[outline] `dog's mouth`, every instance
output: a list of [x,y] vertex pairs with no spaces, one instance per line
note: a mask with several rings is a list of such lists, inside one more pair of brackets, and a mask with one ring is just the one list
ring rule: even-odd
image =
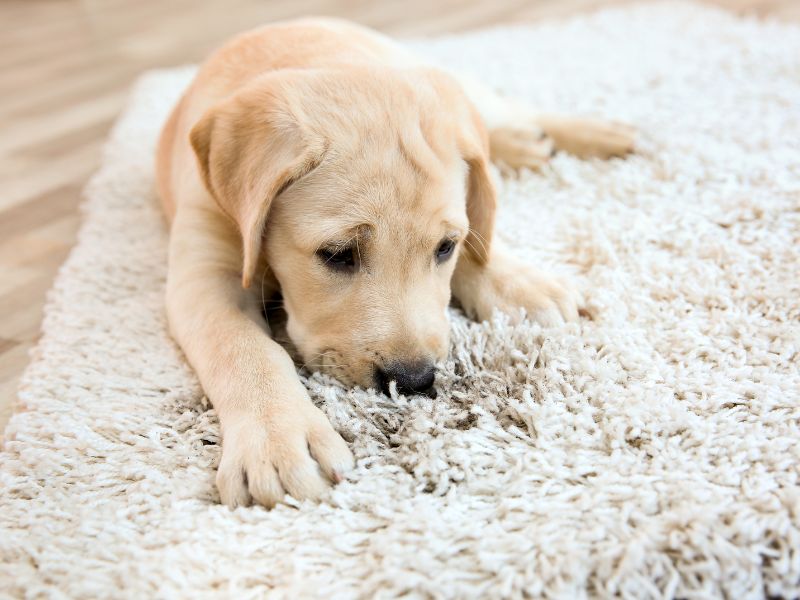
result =
[[370,386],[372,382],[358,382],[348,371],[345,367],[346,363],[335,349],[328,347],[304,357],[289,335],[287,326],[288,322],[288,315],[284,307],[282,295],[278,292],[263,304],[262,313],[270,328],[272,339],[281,345],[289,354],[298,368],[310,371],[319,371],[335,378],[345,385],[354,386],[360,383],[367,383],[366,387]]
[[[305,369],[311,372],[317,371],[333,377],[346,386],[372,387],[389,396],[393,382],[398,393],[406,395],[422,395],[432,398],[437,398],[437,391],[435,387],[435,368],[432,361],[393,361],[385,364],[376,353],[374,362],[364,361],[363,368],[354,369],[345,356],[338,350],[332,347],[326,347],[305,357],[300,351],[289,336],[287,325],[289,316],[284,308],[282,294],[276,293],[273,297],[263,303],[262,312],[269,325],[272,338],[286,350],[300,369]],[[362,372],[362,376],[357,376],[353,371]]]

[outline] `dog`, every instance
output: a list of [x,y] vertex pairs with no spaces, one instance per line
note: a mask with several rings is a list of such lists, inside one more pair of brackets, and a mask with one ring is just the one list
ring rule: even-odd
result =
[[448,307],[453,296],[470,317],[483,321],[495,310],[524,314],[547,325],[578,319],[577,296],[568,284],[517,259],[492,238],[497,200],[489,161],[515,168],[540,168],[557,149],[585,157],[622,157],[634,149],[634,131],[624,124],[540,113],[488,90],[475,81],[431,67],[392,40],[347,21],[318,18],[275,23],[241,34],[213,54],[203,65],[163,126],[156,157],[157,187],[170,228],[166,306],[170,331],[196,372],[221,421],[222,453],[216,479],[221,502],[231,507],[256,503],[271,508],[288,493],[298,499],[316,499],[354,467],[349,447],[310,398],[287,351],[272,338],[263,301],[280,292],[287,317],[286,331],[306,367],[331,374],[346,384],[386,390],[392,381],[400,393],[434,393],[435,364],[448,353]]

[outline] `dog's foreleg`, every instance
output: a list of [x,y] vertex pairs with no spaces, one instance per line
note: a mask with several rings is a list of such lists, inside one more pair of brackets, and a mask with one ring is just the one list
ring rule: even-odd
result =
[[323,413],[314,406],[299,379],[289,355],[269,336],[268,327],[262,316],[260,289],[246,290],[241,287],[241,251],[238,231],[220,215],[207,208],[180,205],[171,232],[167,289],[167,311],[171,331],[197,373],[202,385],[218,414],[222,432],[222,454],[216,480],[222,502],[232,507],[256,502],[270,507],[281,500],[286,492],[298,498],[316,498],[353,465],[353,458],[346,444],[332,427]]
[[547,326],[578,320],[578,295],[567,282],[540,270],[516,258],[501,246],[498,240],[494,240],[486,264],[479,264],[467,253],[461,254],[450,286],[454,295],[469,316],[480,321],[489,319],[495,309],[508,314],[516,321],[522,308],[528,317]]

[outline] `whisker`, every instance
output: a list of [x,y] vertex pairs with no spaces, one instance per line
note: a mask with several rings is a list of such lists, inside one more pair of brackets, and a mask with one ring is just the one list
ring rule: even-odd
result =
[[318,359],[323,358],[332,354],[336,354],[334,350],[327,350],[314,355],[301,365],[300,365],[299,369],[302,369],[309,365]]
[[[356,245],[358,245],[358,233],[355,233],[352,237],[348,239],[343,242],[335,244],[335,248],[343,248],[343,249],[348,247],[352,241],[356,240]],[[316,247],[315,254],[324,248],[327,244],[327,242],[323,242]]]
[[[357,238],[358,234],[359,233],[355,233],[352,237],[348,239],[341,243],[336,244],[337,247],[346,247],[352,241]],[[315,248],[315,253],[322,249],[329,243],[324,241]]]
[[474,253],[478,255],[480,254],[473,244],[470,242],[468,238],[465,238],[464,241],[465,244],[471,248]]
[[[470,227],[468,230],[470,234],[474,235],[483,250],[484,253],[488,255],[488,250],[487,243],[484,237],[476,230]],[[475,250],[474,245],[472,250]]]
[[[327,350],[329,351],[324,351],[317,354],[308,359],[308,360],[297,368],[302,369],[307,367],[319,359],[328,356],[334,356],[338,353],[334,350]],[[353,364],[347,363],[341,363],[337,362],[334,364],[328,366],[338,369],[342,369],[351,368]],[[322,363],[318,366],[323,367]]]
[[310,364],[316,360],[324,355],[326,353],[318,353],[320,354],[316,354],[311,357],[305,362],[298,367],[298,370],[301,370],[305,368]]

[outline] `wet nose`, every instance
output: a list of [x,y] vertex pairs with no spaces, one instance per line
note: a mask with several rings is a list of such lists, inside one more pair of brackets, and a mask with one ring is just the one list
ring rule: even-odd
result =
[[390,381],[395,381],[399,392],[406,394],[411,393],[419,393],[427,395],[432,398],[436,398],[436,391],[434,387],[435,375],[435,367],[433,362],[429,360],[419,360],[407,362],[400,361],[387,364],[384,368],[378,367],[376,371],[376,378],[378,386],[384,393],[388,394]]

